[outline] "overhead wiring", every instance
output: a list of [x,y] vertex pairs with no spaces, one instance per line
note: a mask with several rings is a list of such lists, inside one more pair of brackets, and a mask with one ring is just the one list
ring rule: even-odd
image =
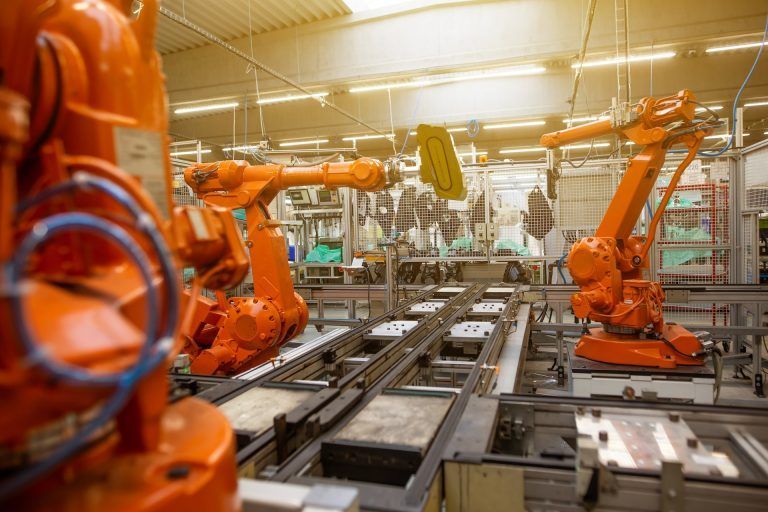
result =
[[[732,147],[734,142],[737,122],[737,111],[741,97],[757,66],[762,54],[768,35],[768,14],[767,12],[765,25],[762,40],[754,60],[737,93],[734,99],[732,111],[732,120],[731,127],[727,143],[723,148],[716,152],[712,153],[704,151],[699,151],[699,156],[714,157],[722,155]],[[713,113],[709,108],[705,107],[708,110]]]

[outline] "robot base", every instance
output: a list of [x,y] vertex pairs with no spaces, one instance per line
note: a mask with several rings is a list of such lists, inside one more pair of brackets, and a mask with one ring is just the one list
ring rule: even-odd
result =
[[663,329],[661,339],[640,339],[635,335],[610,333],[601,328],[592,328],[589,333],[582,336],[575,349],[575,354],[581,357],[600,362],[625,365],[664,368],[666,369],[675,368],[679,365],[704,365],[704,359],[687,355],[700,351],[702,347],[697,337],[681,326],[673,323],[666,323]]
[[212,405],[194,398],[187,398],[170,405],[164,413],[160,426],[160,443],[155,451],[136,454],[116,453],[101,463],[68,478],[65,471],[59,482],[44,481],[27,492],[12,499],[7,510],[42,511],[46,510],[87,511],[140,511],[199,510],[228,512],[240,510],[237,486],[234,439],[226,417]]
[[704,365],[681,365],[675,368],[666,369],[643,366],[621,365],[598,362],[574,354],[574,345],[568,344],[569,380],[569,389],[573,397],[605,399],[603,398],[640,399],[679,402],[691,402],[697,404],[714,404],[716,378],[714,370]]

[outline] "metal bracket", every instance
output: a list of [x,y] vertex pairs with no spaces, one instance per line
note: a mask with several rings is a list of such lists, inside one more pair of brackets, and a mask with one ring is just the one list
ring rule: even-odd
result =
[[510,406],[506,406],[499,410],[499,416],[494,443],[506,453],[511,453],[523,456],[530,454],[533,450],[534,434],[534,421],[535,411],[532,405],[517,404]]
[[660,510],[663,512],[681,512],[685,510],[685,482],[683,472],[683,466],[681,462],[675,461],[663,460],[661,470],[661,503]]
[[690,290],[680,289],[675,289],[673,290],[665,290],[666,299],[665,302],[675,304],[683,304],[689,302]]
[[522,292],[522,302],[527,303],[533,303],[545,300],[545,292],[542,290],[529,290]]

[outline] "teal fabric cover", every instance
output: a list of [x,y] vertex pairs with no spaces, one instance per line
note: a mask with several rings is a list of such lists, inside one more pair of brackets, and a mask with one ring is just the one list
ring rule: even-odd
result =
[[309,263],[323,263],[342,262],[342,248],[334,249],[329,248],[327,245],[320,244],[306,255],[305,261]]

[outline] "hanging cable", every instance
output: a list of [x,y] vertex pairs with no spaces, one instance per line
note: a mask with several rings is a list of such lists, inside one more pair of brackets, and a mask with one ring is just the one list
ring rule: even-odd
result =
[[[409,121],[409,125],[412,123],[414,118],[415,118],[420,106],[422,97],[424,90],[423,84],[419,89],[418,94],[411,117]],[[407,129],[405,137],[400,152],[397,156],[402,156],[407,146],[408,141],[410,136],[411,129]]]
[[[257,72],[258,73],[257,68],[252,66],[248,64],[253,70],[256,89],[257,102],[261,134],[261,139],[264,140],[265,126],[261,101],[259,84]],[[249,41],[251,58],[254,59],[255,55],[253,41],[253,34],[252,21],[251,6],[252,0],[248,0],[248,15],[249,37]]]
[[120,412],[133,394],[135,387],[142,378],[165,361],[173,347],[179,320],[181,295],[171,254],[157,226],[125,190],[109,181],[79,172],[73,178],[17,205],[17,214],[42,203],[57,195],[77,188],[97,190],[109,196],[129,211],[135,219],[136,227],[147,236],[159,261],[167,296],[165,301],[167,322],[160,333],[156,332],[159,326],[159,299],[150,270],[150,262],[133,237],[122,227],[91,214],[77,212],[57,214],[40,221],[22,241],[7,269],[8,287],[12,290],[20,290],[25,270],[32,254],[43,244],[61,232],[84,231],[114,242],[136,266],[146,286],[146,312],[145,338],[133,367],[116,373],[97,373],[56,360],[37,341],[25,322],[23,298],[20,292],[10,294],[9,298],[19,333],[19,338],[27,353],[30,362],[43,368],[51,375],[76,385],[91,386],[115,386],[115,391],[92,420],[88,422],[65,443],[57,447],[44,459],[0,482],[0,501],[33,483],[79,453],[106,424]]
[[[567,120],[567,128],[571,128],[575,106],[576,98],[578,94],[579,86],[583,72],[583,66],[586,54],[586,50],[592,27],[596,6],[597,0],[590,0],[585,21],[585,30],[583,34],[578,57],[579,64],[576,70],[576,74],[574,78],[571,95],[569,102],[569,112]],[[571,155],[567,151],[565,154],[566,159]]]
[[[389,114],[390,126],[390,133],[394,134],[394,125],[392,105],[391,90],[390,88],[387,89],[388,99]],[[393,152],[393,156],[397,155],[396,144],[393,137],[391,141]]]
[[[713,153],[709,153],[705,151],[699,151],[698,155],[708,157],[717,157],[723,154],[732,147],[735,136],[736,125],[738,121],[736,118],[738,106],[742,95],[747,84],[751,78],[754,71],[761,57],[768,35],[768,14],[766,14],[766,20],[762,40],[754,60],[734,99],[732,113],[732,122],[727,144],[720,150]],[[682,152],[676,149],[674,152]]]
[[327,106],[343,116],[369,129],[376,134],[386,136],[388,135],[333,103],[328,101],[323,97],[318,96],[299,83],[270,67],[249,56],[241,50],[223,40],[219,37],[190,21],[185,17],[160,5],[158,10],[160,14],[177,23],[191,30],[200,36],[250,63],[253,67],[261,70],[292,87],[300,91],[323,106]]

